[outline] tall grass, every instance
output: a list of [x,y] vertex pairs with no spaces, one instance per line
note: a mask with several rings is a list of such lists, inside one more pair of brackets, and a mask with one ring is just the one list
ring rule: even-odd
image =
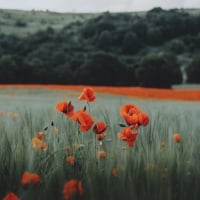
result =
[[[95,121],[103,120],[109,127],[107,131],[107,137],[101,146],[95,139],[94,133],[91,130],[84,134],[78,132],[78,128],[75,123],[55,110],[55,105],[58,101],[64,99],[58,96],[32,95],[24,95],[20,93],[20,96],[12,97],[1,95],[0,107],[4,113],[0,118],[0,200],[8,192],[12,191],[18,195],[21,200],[52,200],[63,199],[63,186],[65,182],[71,179],[77,179],[82,181],[84,189],[84,194],[80,199],[87,200],[94,200],[103,199],[108,200],[135,199],[141,200],[145,199],[152,200],[160,199],[165,200],[179,199],[182,200],[195,199],[199,200],[200,196],[199,188],[200,182],[200,157],[199,153],[200,145],[200,128],[199,124],[200,112],[200,108],[199,103],[142,100],[97,94],[97,98],[96,102],[90,104],[90,112]],[[124,123],[123,119],[119,116],[119,107],[126,103],[133,103],[141,107],[143,111],[148,113],[150,117],[150,125],[139,128],[139,135],[133,148],[129,147],[116,136],[122,128],[116,124]],[[36,186],[24,187],[21,184],[21,177],[24,171],[28,171],[38,173],[41,177],[42,183]],[[44,140],[48,146],[47,150],[34,149],[31,144],[31,139],[36,136],[38,131],[42,131],[46,128]],[[66,162],[66,158],[69,154],[75,156],[76,162],[75,166],[69,166]],[[70,99],[74,104],[77,110],[87,104],[83,102],[78,102],[74,96]],[[98,150],[105,150],[108,156],[104,159],[98,158],[96,154]],[[176,132],[181,133],[181,142],[177,143],[173,141],[172,136]],[[55,134],[51,125],[51,120],[53,120],[54,124],[59,130],[58,134]],[[112,170],[115,166],[119,172],[117,176],[112,176]],[[7,114],[10,112],[18,113],[16,117],[12,118]]]

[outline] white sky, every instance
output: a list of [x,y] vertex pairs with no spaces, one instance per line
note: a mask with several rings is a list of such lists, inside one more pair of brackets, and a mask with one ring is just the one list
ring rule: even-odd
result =
[[32,9],[39,10],[47,10],[59,12],[98,12],[111,11],[109,12],[116,11],[144,11],[149,10],[155,7],[162,7],[163,9],[178,8],[200,8],[200,0],[0,0],[0,8],[5,9],[9,9],[32,10]]

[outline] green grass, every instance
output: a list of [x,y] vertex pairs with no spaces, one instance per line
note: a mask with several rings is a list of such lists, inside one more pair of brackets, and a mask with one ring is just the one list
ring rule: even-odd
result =
[[[90,131],[85,134],[78,134],[77,127],[74,122],[60,114],[54,109],[57,102],[65,99],[71,100],[77,110],[88,104],[76,100],[80,92],[68,91],[34,90],[10,89],[4,90],[3,88],[0,92],[0,111],[5,112],[0,118],[0,200],[9,191],[15,192],[19,196],[21,200],[48,200],[63,199],[63,186],[66,181],[74,178],[82,181],[85,192],[81,199],[86,200],[119,200],[123,199],[132,200],[174,200],[186,200],[190,199],[195,200],[199,200],[200,196],[199,188],[200,182],[200,158],[199,154],[200,144],[200,128],[199,124],[200,112],[199,102],[162,101],[156,101],[127,98],[120,96],[112,96],[100,94],[96,94],[97,98],[95,102],[90,104],[90,112],[95,121],[103,120],[109,125],[107,132],[107,137],[102,146],[95,142],[94,132]],[[119,115],[119,107],[126,103],[132,103],[138,105],[143,111],[148,113],[150,117],[150,125],[139,128],[139,135],[133,148],[125,145],[125,143],[117,138],[117,134],[122,128],[115,124],[124,123],[123,119]],[[41,185],[25,188],[20,183],[22,174],[25,170],[40,174],[42,181]],[[44,151],[33,149],[31,143],[31,139],[36,136],[38,131],[42,131],[47,126],[49,127],[47,131],[44,139],[48,146],[48,150]],[[65,160],[68,154],[65,147],[73,144],[82,144],[82,148],[74,149],[71,153],[76,157],[76,165],[72,167],[66,164]],[[106,150],[107,154],[106,159],[96,159],[96,152],[100,149]],[[180,143],[175,143],[172,138],[172,134],[176,132],[180,133],[182,138]],[[55,135],[50,124],[52,119],[59,130],[58,135]],[[113,167],[117,167],[118,171],[118,177],[112,176],[111,172]],[[13,119],[8,116],[9,111],[17,113],[17,117]],[[166,142],[163,147],[160,146],[162,142]],[[9,96],[14,93],[17,95]]]
[[12,10],[0,9],[0,27],[1,25],[0,32],[1,32],[5,34],[14,34],[23,37],[36,32],[40,30],[44,30],[48,27],[52,27],[56,30],[60,30],[61,29],[67,25],[73,22],[81,22],[92,17],[94,17],[98,15],[99,14],[85,13],[59,13],[47,11],[34,11]]
[[[51,27],[55,29],[55,30],[59,30],[73,22],[82,22],[88,19],[96,17],[102,13],[60,13],[48,11],[48,10],[44,11],[34,10],[30,11],[18,10],[0,9],[0,33],[9,34],[13,34],[22,37],[29,35],[38,31],[48,29],[46,28]],[[199,9],[184,9],[184,11],[188,12],[193,15],[198,15],[199,13]],[[140,12],[127,12],[131,15],[137,15],[142,16],[146,14],[146,11],[142,11]]]

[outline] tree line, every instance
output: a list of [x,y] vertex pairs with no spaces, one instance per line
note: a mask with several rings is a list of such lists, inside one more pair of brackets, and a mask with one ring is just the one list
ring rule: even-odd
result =
[[60,30],[56,30],[51,27],[25,37],[20,37],[16,35],[0,33],[0,83],[38,83],[45,84],[49,83],[62,84],[77,84],[125,86],[133,86],[156,87],[169,88],[174,84],[182,83],[183,79],[182,73],[183,69],[187,75],[187,82],[194,83],[199,83],[200,79],[198,76],[200,69],[200,14],[193,15],[186,11],[178,9],[164,10],[161,8],[155,8],[142,15],[131,13],[112,13],[106,12],[96,17],[86,20],[82,22],[78,21],[72,23],[64,27]]

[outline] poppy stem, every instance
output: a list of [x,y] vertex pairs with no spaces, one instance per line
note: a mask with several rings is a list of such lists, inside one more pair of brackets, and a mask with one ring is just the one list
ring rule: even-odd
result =
[[90,114],[90,106],[88,100],[87,103],[89,112]]

